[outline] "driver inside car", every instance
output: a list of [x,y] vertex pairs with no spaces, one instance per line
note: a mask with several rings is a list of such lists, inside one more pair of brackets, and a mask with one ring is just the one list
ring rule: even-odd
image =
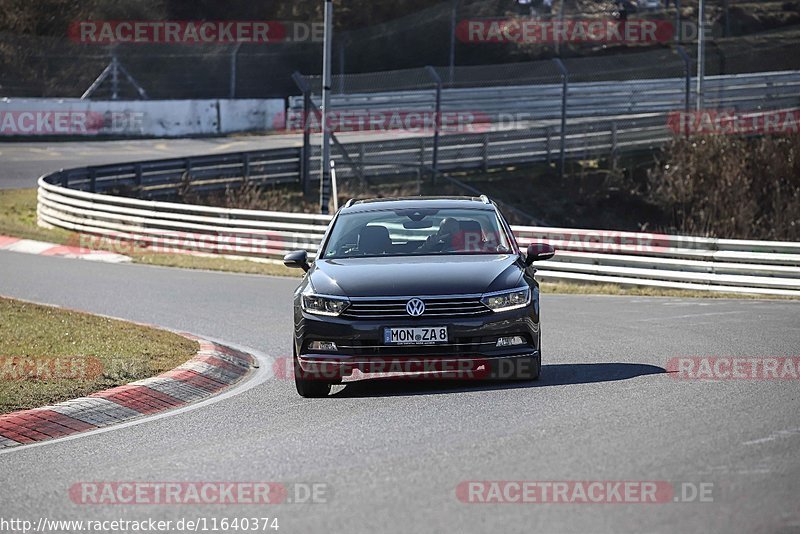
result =
[[418,250],[431,252],[454,251],[454,240],[456,236],[460,231],[460,223],[454,218],[448,217],[443,219],[437,231],[426,239],[426,241],[420,246]]

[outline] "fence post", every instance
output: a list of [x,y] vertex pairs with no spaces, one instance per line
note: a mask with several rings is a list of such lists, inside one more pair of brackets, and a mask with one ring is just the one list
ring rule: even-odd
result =
[[616,170],[617,164],[617,125],[616,121],[612,121],[611,140],[611,163],[612,169]]
[[425,68],[436,85],[435,102],[435,115],[432,160],[432,169],[433,175],[432,179],[434,184],[436,183],[438,172],[438,156],[439,140],[441,124],[441,103],[442,81],[438,74],[432,66],[426,66]]
[[311,89],[301,73],[296,71],[292,74],[292,78],[303,94],[303,109],[301,118],[303,129],[303,145],[301,150],[300,173],[299,177],[304,195],[309,195],[310,191],[310,163],[311,155],[310,134],[309,117],[312,111],[311,100]]
[[360,143],[358,153],[358,165],[360,173],[359,176],[360,180],[360,184],[362,188],[366,186],[366,181],[364,169],[365,161],[365,147],[364,143]]
[[568,83],[568,70],[560,58],[553,58],[553,62],[555,63],[561,74],[562,82],[561,122],[560,130],[561,135],[560,158],[559,169],[560,177],[564,178],[565,164],[566,122]]
[[450,38],[449,61],[448,79],[449,87],[453,87],[454,83],[455,54],[456,36],[456,25],[458,8],[461,0],[452,0],[450,26]]
[[489,165],[489,137],[488,133],[483,134],[482,153],[482,166],[483,172],[487,172]]
[[304,94],[303,116],[301,120],[303,121],[303,139],[301,169],[301,182],[303,193],[308,196],[310,190],[310,177],[311,155],[310,129],[309,118],[311,111],[311,92],[307,90]]
[[111,81],[112,89],[112,100],[117,100],[118,98],[119,87],[118,72],[118,60],[115,53],[112,57]]
[[550,126],[545,126],[546,144],[545,146],[546,150],[546,154],[548,166],[552,162],[551,149],[551,135]]
[[691,59],[683,47],[679,45],[680,46],[676,46],[676,50],[683,60],[684,62],[685,81],[684,98],[685,111],[688,113],[691,108],[690,95],[691,93],[690,89],[691,85]]
[[135,178],[134,178],[137,189],[141,187],[142,183],[142,168],[141,164],[135,164],[134,168]]
[[[676,50],[683,60],[684,62],[685,77],[684,96],[684,110],[686,114],[690,114],[691,104],[691,59],[688,54],[682,46],[676,46]],[[685,133],[688,138],[689,135],[688,128]],[[682,121],[678,121],[679,127],[682,123]]]
[[91,194],[96,192],[96,169],[92,167],[92,168],[89,169],[89,186]]
[[241,40],[233,49],[231,56],[230,65],[229,95],[229,98],[234,99],[236,91],[236,82],[237,60],[238,53],[242,44]]

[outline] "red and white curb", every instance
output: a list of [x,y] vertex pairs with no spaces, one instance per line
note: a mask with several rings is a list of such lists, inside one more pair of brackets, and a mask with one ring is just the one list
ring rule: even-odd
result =
[[0,236],[0,250],[4,250],[38,255],[62,257],[112,263],[124,263],[132,261],[130,257],[120,254],[99,250],[91,250],[81,247],[61,245],[28,239],[23,239],[7,236]]
[[0,449],[39,442],[89,431],[187,405],[215,395],[243,379],[257,363],[253,355],[182,332],[182,335],[199,343],[200,349],[194,357],[180,366],[163,374],[49,406],[0,415]]

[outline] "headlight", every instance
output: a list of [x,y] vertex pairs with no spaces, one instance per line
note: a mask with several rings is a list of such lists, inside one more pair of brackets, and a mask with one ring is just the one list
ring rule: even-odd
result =
[[485,295],[481,300],[487,307],[496,312],[511,310],[524,307],[528,305],[530,300],[530,289],[527,287],[504,292]]
[[302,309],[309,313],[331,316],[339,316],[349,304],[349,300],[342,298],[322,296],[309,293],[301,296]]

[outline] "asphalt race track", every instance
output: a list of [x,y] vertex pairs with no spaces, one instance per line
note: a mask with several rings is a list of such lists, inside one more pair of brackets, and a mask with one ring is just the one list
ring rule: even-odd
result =
[[[542,381],[529,385],[512,383],[474,384],[373,379],[337,387],[329,399],[300,399],[289,380],[272,376],[250,389],[206,406],[111,431],[0,453],[0,500],[3,516],[30,519],[148,519],[278,517],[281,532],[796,532],[800,529],[800,383],[796,380],[678,380],[663,371],[668,359],[677,356],[797,356],[800,345],[800,303],[787,301],[565,296],[543,296],[544,362]],[[290,297],[297,280],[290,279],[179,270],[133,265],[113,265],[4,252],[0,254],[0,294],[163,325],[253,347],[276,359],[290,351]],[[326,483],[328,503],[272,505],[76,505],[69,499],[68,488],[81,481],[258,481]],[[456,498],[455,487],[468,480],[642,480],[713,484],[713,502],[646,504],[465,504]]]
[[[59,169],[85,166],[202,155],[212,155],[233,152],[302,146],[302,135],[294,133],[266,135],[245,135],[222,137],[209,137],[170,139],[113,140],[41,141],[0,142],[0,189],[28,188],[35,187],[39,176]],[[415,136],[412,134],[383,134],[371,132],[350,132],[338,134],[338,138],[344,141],[374,141],[384,137],[398,138]],[[311,142],[316,145],[320,143],[318,135],[311,135]]]
[[210,155],[247,150],[258,150],[266,147],[275,148],[300,145],[303,141],[296,134],[266,136],[238,136],[211,138],[131,140],[108,141],[104,140],[10,142],[0,143],[0,189],[36,187],[37,178],[43,174],[63,168],[198,155]]

